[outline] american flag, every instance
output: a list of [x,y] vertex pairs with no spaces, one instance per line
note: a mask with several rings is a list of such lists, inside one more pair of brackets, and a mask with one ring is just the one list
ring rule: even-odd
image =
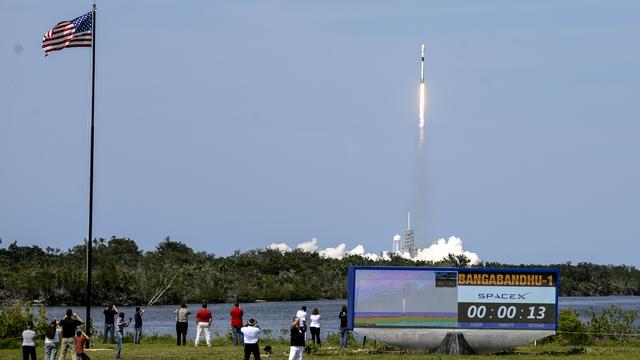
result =
[[63,21],[59,23],[50,30],[43,36],[42,47],[46,57],[49,52],[61,50],[68,47],[92,47],[92,11],[85,14],[70,21]]

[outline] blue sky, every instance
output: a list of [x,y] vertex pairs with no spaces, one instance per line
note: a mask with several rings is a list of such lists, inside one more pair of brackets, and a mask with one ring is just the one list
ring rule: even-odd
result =
[[[282,242],[294,245],[317,237],[320,247],[363,245],[369,253],[391,249],[392,236],[404,229],[407,210],[412,210],[418,247],[426,247],[439,238],[457,236],[483,260],[517,263],[592,262],[640,266],[638,208],[640,193],[638,98],[640,79],[640,3],[633,1],[498,1],[356,1],[297,2],[293,1],[99,1],[97,22],[96,139],[94,237],[125,236],[136,240],[143,249],[151,249],[166,236],[220,256]],[[68,49],[44,57],[40,47],[42,35],[60,20],[69,20],[90,10],[91,1],[0,1],[0,236],[4,243],[70,248],[87,237],[90,49]],[[418,151],[417,97],[420,43],[426,43],[428,100],[425,146]]]

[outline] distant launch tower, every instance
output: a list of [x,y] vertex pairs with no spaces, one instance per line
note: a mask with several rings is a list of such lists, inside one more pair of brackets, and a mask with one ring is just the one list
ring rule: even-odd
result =
[[403,236],[396,234],[393,238],[393,253],[409,253],[414,258],[416,254],[416,248],[414,238],[414,233],[411,227],[411,216],[409,211],[407,218],[407,228],[404,232]]
[[412,256],[410,257],[415,257],[416,253],[416,250],[414,238],[414,233],[411,227],[411,217],[410,212],[408,212],[407,223],[407,228],[404,233],[402,241],[402,252],[407,252]]

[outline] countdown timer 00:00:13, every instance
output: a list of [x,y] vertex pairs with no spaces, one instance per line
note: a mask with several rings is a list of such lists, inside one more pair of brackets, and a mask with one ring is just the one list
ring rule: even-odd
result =
[[503,304],[497,303],[458,303],[458,321],[465,323],[481,322],[484,323],[490,322],[499,323],[521,323],[544,324],[553,323],[555,318],[555,304],[521,304],[507,303]]

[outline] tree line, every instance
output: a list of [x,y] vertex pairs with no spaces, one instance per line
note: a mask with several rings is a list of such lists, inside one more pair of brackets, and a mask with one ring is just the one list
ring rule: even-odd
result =
[[[229,256],[219,257],[212,253],[195,251],[183,243],[166,238],[151,251],[141,251],[133,239],[113,237],[109,239],[98,239],[93,241],[93,299],[96,304],[111,302],[119,304],[175,304],[183,301],[215,303],[232,301],[251,302],[257,300],[278,301],[347,298],[347,272],[350,265],[466,267],[468,261],[467,257],[450,255],[444,260],[436,262],[414,262],[395,255],[388,260],[375,261],[359,256],[352,255],[339,259],[322,258],[319,254],[296,250],[284,253],[269,249],[259,249],[242,252],[238,251]],[[75,305],[83,303],[86,296],[86,245],[78,245],[65,251],[48,247],[44,249],[37,246],[19,246],[14,242],[0,249],[0,302],[21,301],[40,302],[47,305]],[[511,265],[489,262],[476,265],[480,267],[521,267],[556,268],[560,270],[560,296],[640,295],[640,271],[634,267],[622,265],[599,265],[590,263],[543,265]]]

